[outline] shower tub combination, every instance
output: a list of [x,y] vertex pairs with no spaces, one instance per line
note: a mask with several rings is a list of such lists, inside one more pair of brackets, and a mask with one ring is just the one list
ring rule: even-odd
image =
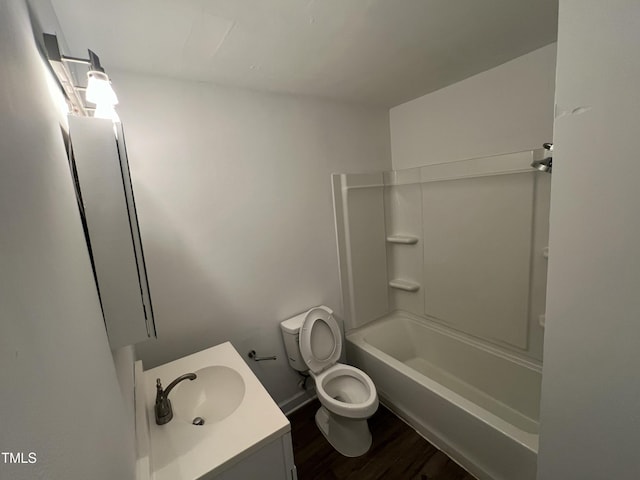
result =
[[341,285],[345,316],[347,360],[368,374],[375,383],[382,401],[416,430],[480,480],[535,480],[538,444],[538,426],[546,285],[550,175],[551,165],[550,148],[431,165],[375,174],[335,174],[333,183]]
[[350,362],[368,373],[375,383],[382,401],[421,434],[480,480],[534,480],[536,475],[541,368],[533,363],[511,355],[470,337],[408,313],[398,311],[347,333],[347,353]]

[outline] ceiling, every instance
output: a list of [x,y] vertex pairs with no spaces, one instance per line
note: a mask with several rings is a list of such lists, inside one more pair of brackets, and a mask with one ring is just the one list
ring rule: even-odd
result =
[[86,57],[86,49],[90,48],[98,54],[106,70],[120,70],[293,94],[311,95],[343,101],[391,107],[461,80],[555,41],[557,32],[557,0],[51,0],[71,51],[67,54]]

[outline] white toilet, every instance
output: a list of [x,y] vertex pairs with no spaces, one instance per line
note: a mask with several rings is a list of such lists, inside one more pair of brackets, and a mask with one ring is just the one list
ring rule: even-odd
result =
[[322,405],[316,414],[316,424],[329,442],[337,451],[348,457],[357,457],[367,452],[371,445],[372,437],[366,420],[374,414],[378,406],[378,398],[375,386],[370,378],[362,371],[352,366],[337,363],[342,351],[342,334],[331,309],[325,306],[320,306],[280,323],[290,365],[295,369],[302,372],[309,371],[315,382],[318,397]]

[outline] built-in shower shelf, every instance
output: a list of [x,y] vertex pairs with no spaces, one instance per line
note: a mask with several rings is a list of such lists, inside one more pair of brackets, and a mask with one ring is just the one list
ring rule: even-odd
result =
[[400,279],[396,279],[389,281],[388,285],[392,288],[409,292],[417,292],[420,288],[420,284],[411,281]]
[[418,237],[407,235],[391,235],[386,237],[386,242],[396,244],[400,244],[413,245],[418,243]]

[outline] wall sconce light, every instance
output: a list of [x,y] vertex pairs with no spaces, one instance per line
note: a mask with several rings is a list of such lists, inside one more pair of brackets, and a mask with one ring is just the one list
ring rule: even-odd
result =
[[88,78],[85,94],[86,101],[98,105],[109,105],[113,106],[118,104],[118,99],[112,87],[108,76],[103,72],[93,70],[87,71],[87,80]]
[[[92,51],[88,49],[89,59],[61,55],[56,35],[44,33],[44,44],[49,62],[71,105],[71,109],[76,115],[89,116],[88,111],[94,111],[93,117],[112,119],[115,123],[120,121],[114,107],[118,104],[118,99],[112,87],[108,76],[101,65],[99,57]],[[87,75],[87,87],[77,86],[67,65],[69,63],[83,64],[90,66]],[[86,106],[79,91],[84,91],[86,102],[95,104],[95,107]]]

